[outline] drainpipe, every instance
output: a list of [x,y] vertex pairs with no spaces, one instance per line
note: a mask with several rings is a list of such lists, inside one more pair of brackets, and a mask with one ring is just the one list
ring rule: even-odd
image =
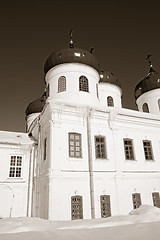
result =
[[35,146],[33,145],[31,150],[30,153],[30,157],[29,170],[28,185],[28,194],[27,209],[27,216],[30,217],[31,215],[32,198],[32,194],[33,182],[33,173],[34,169],[33,168],[34,156]]
[[92,149],[91,132],[91,110],[93,109],[88,109],[87,116],[87,134],[88,150],[88,162],[89,166],[90,186],[90,191],[91,207],[91,217],[92,219],[95,218],[95,208],[94,191],[94,183],[93,168],[92,153]]

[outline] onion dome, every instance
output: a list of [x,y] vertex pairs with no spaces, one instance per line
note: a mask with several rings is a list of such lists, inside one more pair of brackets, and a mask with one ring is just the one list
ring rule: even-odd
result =
[[114,74],[109,72],[110,71],[105,70],[101,70],[100,73],[100,78],[99,83],[109,83],[119,86],[117,87],[121,87],[120,81],[119,80]]
[[40,113],[42,111],[46,101],[46,93],[44,93],[41,97],[34,101],[30,103],[26,109],[26,116],[27,116],[34,113]]
[[90,52],[86,50],[80,48],[74,47],[74,45],[70,43],[69,47],[65,48],[63,48],[52,53],[48,58],[45,63],[44,68],[44,73],[46,74],[49,70],[55,66],[65,63],[80,63],[88,65],[92,67],[98,71],[99,73],[99,65],[95,57],[92,52],[93,49],[92,48]]
[[150,67],[148,75],[137,84],[135,90],[135,97],[136,99],[140,97],[143,94],[147,92],[155,89],[160,88],[160,73],[159,73],[153,69],[152,65],[150,65]]

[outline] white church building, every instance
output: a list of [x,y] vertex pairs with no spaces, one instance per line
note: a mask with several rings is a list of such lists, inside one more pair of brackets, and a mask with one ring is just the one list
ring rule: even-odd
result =
[[101,70],[96,58],[93,53],[80,48],[75,47],[71,38],[69,47],[55,51],[48,58],[44,66],[46,91],[39,99],[29,104],[26,110],[26,123],[27,133],[0,131],[0,194],[0,216],[5,217],[11,217],[30,216],[53,220],[66,220],[100,218],[127,213],[143,204],[153,205],[160,208],[160,84],[160,74],[154,70],[150,62],[149,74],[138,83],[135,89],[135,98],[139,111],[122,108],[122,90],[118,79],[111,73],[105,70]]

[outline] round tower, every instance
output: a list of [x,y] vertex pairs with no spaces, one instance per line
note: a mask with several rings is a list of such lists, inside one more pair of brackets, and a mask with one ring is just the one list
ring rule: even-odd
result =
[[93,53],[80,48],[74,47],[73,42],[74,41],[70,41],[70,46],[56,51],[51,54],[46,61],[44,68],[46,84],[49,90],[49,95],[47,101],[50,102],[54,100],[61,101],[72,104],[94,105],[98,105],[97,85],[99,80],[99,66],[97,61]]
[[160,73],[157,72],[153,67],[151,63],[151,61],[149,58],[149,64],[150,64],[149,68],[149,72],[145,78],[140,81],[137,85],[135,89],[135,95],[136,103],[138,106],[138,110],[144,112],[153,113],[151,114],[156,114],[160,115]]
[[122,96],[122,92],[121,85],[119,80],[114,74],[109,72],[110,71],[105,70],[101,70],[100,73],[100,78],[98,86],[99,97],[99,101],[101,106],[116,107],[121,108],[122,106],[122,102],[121,98]]

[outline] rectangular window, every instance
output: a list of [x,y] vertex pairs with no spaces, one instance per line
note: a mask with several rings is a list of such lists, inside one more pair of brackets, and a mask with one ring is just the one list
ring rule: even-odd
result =
[[72,196],[71,199],[71,216],[72,220],[81,219],[83,219],[83,207],[82,196]]
[[47,138],[45,138],[44,141],[44,160],[46,160],[47,147]]
[[22,156],[11,156],[10,163],[9,177],[21,177],[22,169]]
[[125,158],[127,160],[134,160],[134,155],[133,148],[132,139],[124,139],[124,144]]
[[152,151],[151,141],[145,140],[144,139],[143,143],[145,158],[145,160],[153,160],[153,156]]
[[100,198],[101,212],[101,217],[103,218],[110,217],[111,215],[110,199],[110,195],[101,195]]
[[95,136],[95,144],[96,158],[105,159],[106,157],[106,148],[105,141],[105,137],[97,136]]
[[160,199],[159,192],[153,192],[152,195],[153,201],[153,205],[156,207],[160,208]]
[[133,195],[132,193],[133,207],[134,209],[139,208],[141,204],[141,197],[140,193],[134,193]]
[[75,133],[69,133],[69,156],[72,157],[76,158],[80,158],[82,157],[81,148],[81,134]]

